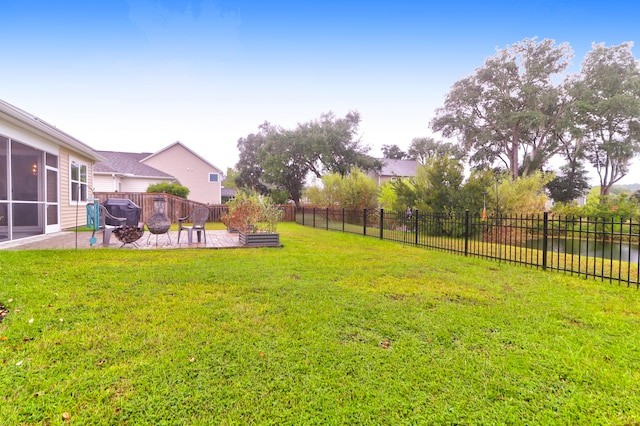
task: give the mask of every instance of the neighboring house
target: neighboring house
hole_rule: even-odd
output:
[[[152,155],[152,153],[132,153],[109,151],[97,151],[107,160],[96,164],[94,171],[94,190],[97,192],[145,192],[149,185],[161,183],[165,182],[172,183],[176,182],[176,178],[169,174],[156,169],[143,163],[142,160]]]
[[[162,182],[174,182],[186,187],[190,190],[188,199],[202,203],[215,204],[221,204],[221,193],[222,171],[179,142],[175,142],[159,151],[152,153],[132,153],[99,151],[107,160],[103,163],[97,164],[95,173],[96,179],[95,192],[145,192],[149,185]]]
[[[54,232],[85,224],[85,204],[92,195],[90,191],[93,185],[93,168],[96,161],[105,159],[86,144],[40,119],[12,105],[0,100],[0,242]]]
[[[377,182],[379,186],[387,182],[400,178],[404,178],[415,177],[417,168],[419,164],[417,160],[399,160],[382,158],[384,159],[380,159],[382,166],[380,172],[373,172],[369,175]]]
[[[237,192],[237,188],[223,188],[225,187],[221,188],[221,199],[222,203],[226,203],[230,201],[235,198]]]

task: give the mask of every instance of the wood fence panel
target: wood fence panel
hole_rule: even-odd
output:
[[[223,213],[229,212],[227,204],[217,205],[206,204],[184,199],[173,195],[161,193],[136,193],[114,192],[97,192],[93,194],[101,204],[112,198],[129,199],[141,208],[141,221],[144,222],[154,214],[154,205],[153,198],[159,195],[164,196],[166,200],[165,207],[165,213],[173,223],[177,223],[179,218],[187,216],[195,207],[202,206],[208,207],[210,211],[208,222],[221,222]],[[291,205],[282,205],[278,206],[284,211],[283,221],[287,222],[291,222],[295,221],[295,206]]]

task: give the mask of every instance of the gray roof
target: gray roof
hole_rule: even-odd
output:
[[[385,159],[380,159],[383,165],[382,170],[381,168],[380,176],[391,176],[408,177],[412,177],[416,175],[416,170],[418,166],[418,162],[415,160],[403,160],[389,159],[383,158]]]
[[[107,160],[106,161],[97,163],[94,168],[94,172],[100,174],[114,173],[119,174],[132,175],[142,177],[147,177],[168,178],[175,179],[173,176],[140,162],[151,155],[151,153],[134,153],[107,151],[96,151]]]
[[[237,189],[235,188],[223,188],[225,187],[221,188],[221,196],[224,197],[233,197],[236,195],[237,191]]]

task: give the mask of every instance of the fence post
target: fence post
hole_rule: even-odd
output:
[[[470,231],[469,228],[470,217],[468,208],[465,211],[465,230],[464,237],[465,235],[464,246],[464,255],[468,257],[468,248]]]
[[[342,211],[342,232],[345,232],[345,209],[343,206]]]
[[[548,212],[544,212],[543,217],[543,251],[542,266],[543,270],[546,270],[547,266],[548,244]]]
[[[304,227],[305,223],[305,209],[303,206],[301,211],[302,217],[302,224]]]
[[[415,221],[415,227],[414,231],[415,235],[415,245],[418,246],[418,242],[419,228],[418,230],[419,224],[419,211],[416,209],[414,213]]]
[[[380,210],[380,215],[379,230],[380,230],[379,234],[379,238],[382,240],[384,236],[383,232],[384,224],[384,210],[382,207]]]
[[[313,221],[312,222],[314,230],[316,226],[316,209],[314,206],[312,214]]]
[[[367,208],[363,209],[363,235],[366,236],[367,234]]]
[[[329,228],[329,209],[327,206],[326,211],[326,230],[330,229]]]

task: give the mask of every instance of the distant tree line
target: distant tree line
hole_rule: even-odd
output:
[[[565,207],[588,190],[587,164],[595,170],[600,180],[598,202],[603,204],[613,185],[628,173],[631,162],[640,152],[640,68],[631,51],[633,42],[612,46],[594,44],[584,59],[579,73],[567,76],[566,71],[573,54],[569,45],[551,40],[524,39],[495,53],[470,75],[454,84],[430,123],[431,130],[454,142],[447,142],[430,137],[414,137],[406,153],[396,144],[382,145],[383,158],[417,160],[420,166],[414,178],[396,180],[379,188],[364,183],[367,173],[380,169],[382,163],[369,155],[370,148],[364,145],[358,135],[360,116],[355,110],[340,118],[331,113],[322,114],[319,119],[299,124],[295,129],[285,129],[266,122],[254,134],[238,139],[239,159],[234,172],[236,186],[267,194],[281,202],[289,199],[299,204],[303,198],[317,205],[366,206],[376,205],[401,210],[408,206],[434,212],[470,210],[527,213],[547,208],[547,195]],[[564,160],[558,171],[549,167],[550,160],[560,158]],[[356,201],[348,193],[363,197]],[[316,182],[309,185],[309,176]]]
[[[581,185],[585,175],[584,163],[590,163],[599,175],[601,195],[608,194],[612,186],[628,173],[630,162],[640,151],[640,68],[631,51],[633,42],[608,47],[603,44],[594,44],[582,63],[580,73],[576,75],[563,75],[573,54],[569,44],[563,43],[558,45],[552,40],[526,39],[518,43],[499,50],[471,75],[455,83],[431,124],[432,130],[441,132],[446,137],[458,137],[461,146],[469,153],[469,161],[473,168],[485,169],[497,166],[506,170],[513,179],[544,170],[551,158],[560,155],[565,159],[565,165],[559,174],[555,186],[557,191]]]

